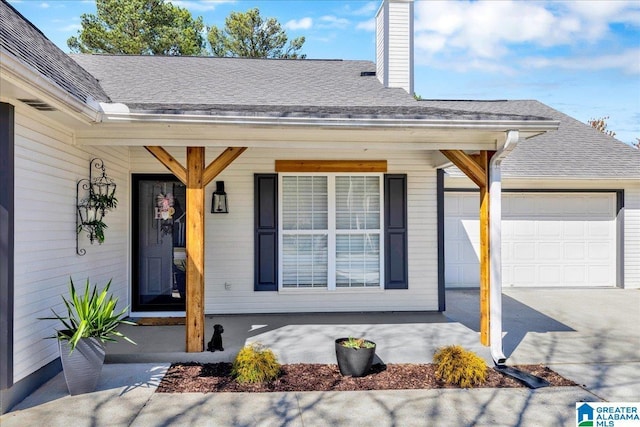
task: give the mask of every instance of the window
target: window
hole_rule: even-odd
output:
[[[382,266],[382,176],[377,174],[357,175],[332,174],[328,175],[283,175],[280,181],[280,222],[282,226],[280,232],[280,281],[282,289],[303,288],[323,288],[331,290],[338,288],[381,288]]]

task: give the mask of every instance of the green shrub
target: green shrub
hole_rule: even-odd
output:
[[[366,348],[368,349],[376,347],[374,343],[366,340],[363,338],[359,338],[350,337],[340,343],[343,347],[356,349]]]
[[[484,383],[487,375],[487,367],[485,361],[475,353],[465,349],[458,345],[454,345],[440,348],[434,355],[433,361],[436,365],[436,377],[444,381],[449,384],[456,385],[467,388]]]
[[[232,367],[232,374],[239,383],[257,383],[271,381],[277,378],[280,372],[280,366],[273,351],[259,344],[255,343],[242,348],[234,360]]]

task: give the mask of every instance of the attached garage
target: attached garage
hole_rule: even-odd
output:
[[[615,287],[617,282],[618,238],[617,218],[619,193],[615,191],[603,192],[550,192],[526,191],[503,192],[502,240],[503,287]],[[463,191],[446,191],[445,196],[445,287],[479,287],[479,197],[477,192]]]

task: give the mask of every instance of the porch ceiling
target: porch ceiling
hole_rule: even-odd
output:
[[[259,118],[238,120],[229,124],[230,118],[226,117],[215,123],[199,123],[195,117],[192,123],[185,117],[181,123],[168,123],[159,118],[155,120],[123,123],[104,122],[78,131],[75,142],[79,145],[141,146],[161,146],[194,147],[198,146],[217,147],[239,146],[246,147],[358,149],[389,149],[389,144],[400,150],[432,150],[449,149],[472,150],[495,150],[498,142],[503,140],[506,130],[519,129],[521,138],[529,138],[557,127],[557,123],[550,121],[519,122],[509,121],[429,120],[387,120],[321,119],[317,120],[294,118],[263,119]]]

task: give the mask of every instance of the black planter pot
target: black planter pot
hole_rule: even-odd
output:
[[[367,374],[371,367],[375,354],[376,347],[374,342],[368,341],[374,346],[370,348],[351,348],[343,346],[341,342],[348,341],[348,338],[340,338],[335,340],[335,348],[338,366],[341,374],[345,376],[361,377]]]

